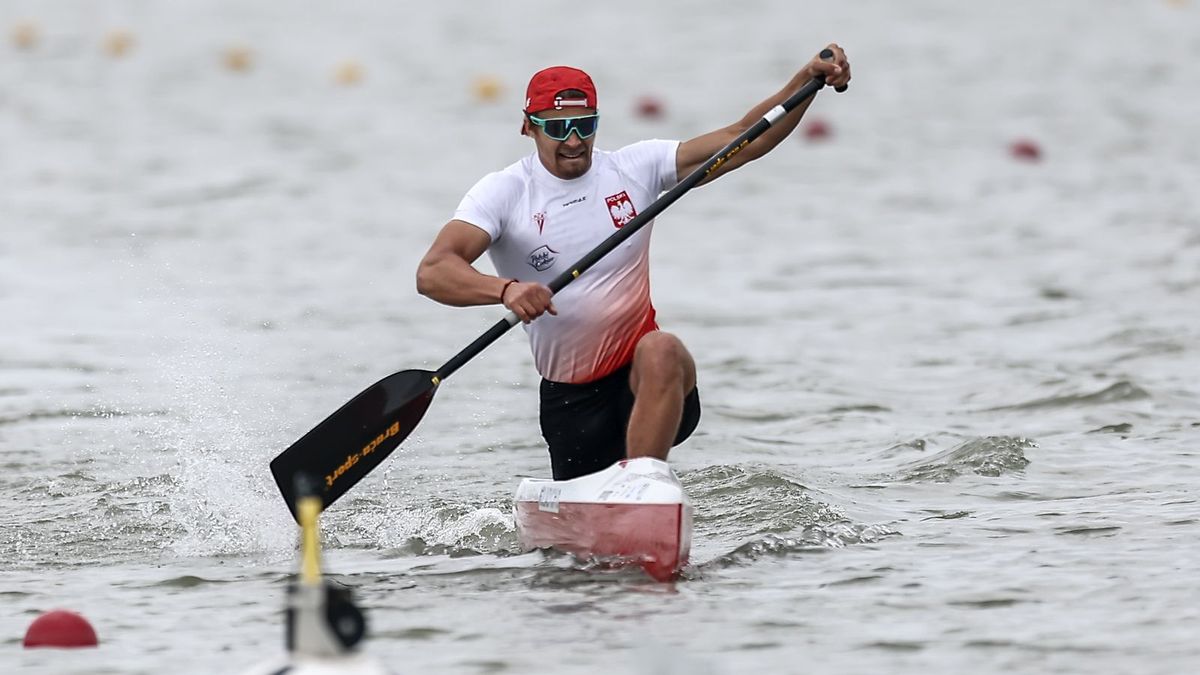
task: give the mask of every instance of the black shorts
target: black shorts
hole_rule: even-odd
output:
[[[540,386],[540,419],[543,435],[549,446],[554,480],[566,480],[602,470],[626,457],[626,430],[635,399],[629,384],[630,364],[596,381],[580,384],[557,383],[543,379]],[[673,445],[678,445],[689,437],[699,422],[701,408],[697,389],[693,388],[685,399],[682,419]]]

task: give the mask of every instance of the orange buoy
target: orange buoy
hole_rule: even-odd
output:
[[[364,69],[362,65],[356,61],[352,60],[347,60],[337,65],[334,72],[334,81],[338,84],[344,86],[352,86],[360,83],[364,77]]]
[[[38,25],[31,21],[24,21],[16,23],[11,32],[11,38],[15,47],[22,50],[31,50],[37,46],[40,38],[40,31]]]
[[[226,68],[235,72],[246,72],[253,66],[253,52],[248,48],[241,46],[235,46],[227,48],[223,54],[222,61]]]
[[[504,87],[498,78],[488,75],[484,75],[476,78],[472,87],[475,98],[480,101],[487,102],[494,102],[499,99],[503,93]]]
[[[91,624],[80,614],[66,610],[53,610],[40,615],[27,629],[23,643],[24,648],[48,647],[69,648],[98,646],[98,638]]]
[[[114,58],[120,58],[126,55],[132,48],[134,44],[134,39],[131,33],[125,30],[117,29],[109,32],[105,37],[103,44],[103,49],[108,55]]]

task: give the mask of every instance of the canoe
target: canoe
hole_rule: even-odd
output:
[[[691,544],[693,512],[691,504],[678,479],[665,461],[647,457],[623,460],[603,471],[566,481],[524,477],[517,489],[514,502],[514,515],[518,537],[524,549],[551,548],[569,553],[579,558],[617,565],[638,564],[655,580],[666,581],[675,578],[688,559]]]

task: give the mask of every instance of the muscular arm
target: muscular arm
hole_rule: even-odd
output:
[[[828,46],[834,53],[833,59],[828,63],[815,56],[780,90],[754,107],[738,122],[681,143],[677,151],[676,164],[678,179],[684,178],[757,122],[770,110],[781,103],[802,86],[818,75],[825,75],[829,86],[845,85],[850,80],[850,69],[843,50],[834,43]],[[788,114],[776,122],[758,138],[733,156],[701,183],[706,183],[768,153],[794,131],[813,98],[809,98]]]
[[[454,306],[501,304],[515,313],[522,322],[528,323],[544,313],[557,314],[549,288],[537,282],[517,282],[479,272],[472,265],[491,243],[491,237],[478,227],[461,220],[451,220],[443,228],[418,266],[416,278],[418,292],[441,303]]]
[[[442,229],[418,266],[416,278],[419,293],[444,304],[456,306],[495,304],[501,302],[500,293],[508,280],[478,272],[472,265],[491,243],[490,236],[480,228],[460,220],[451,220]]]

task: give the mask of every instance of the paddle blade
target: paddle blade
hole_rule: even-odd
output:
[[[301,474],[308,474],[316,478],[323,491],[321,495],[325,507],[334,502],[383,461],[412,431],[420,421],[431,402],[436,389],[433,371],[407,370],[388,376],[357,395],[273,460],[270,467],[281,492],[294,516],[296,512],[296,477]]]

